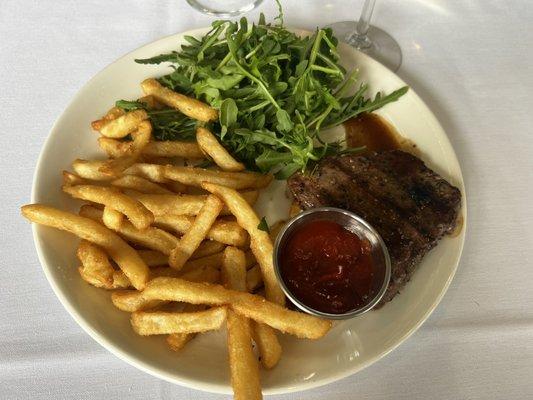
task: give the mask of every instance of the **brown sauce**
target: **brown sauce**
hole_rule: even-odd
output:
[[[366,146],[365,154],[373,152],[400,149],[415,155],[417,155],[418,151],[416,144],[400,135],[389,123],[377,114],[371,113],[365,113],[349,120],[344,123],[346,135],[347,147],[357,147]]]

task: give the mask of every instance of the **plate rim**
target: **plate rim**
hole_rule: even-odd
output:
[[[426,311],[422,317],[391,346],[387,348],[363,362],[329,377],[313,381],[300,382],[296,385],[280,388],[268,388],[263,390],[263,395],[278,395],[305,391],[324,386],[356,374],[385,357],[412,336],[430,316],[441,302],[456,274],[463,253],[467,227],[467,197],[463,174],[457,155],[449,137],[432,110],[410,86],[409,91],[427,110],[429,115],[444,134],[442,139],[446,141],[458,166],[458,173],[456,177],[461,187],[461,213],[463,220],[460,236],[460,241],[455,264],[452,271],[433,304]],[[105,337],[92,328],[82,314],[77,311],[59,288],[48,269],[43,250],[39,231],[41,227],[36,224],[32,224],[32,234],[39,261],[46,278],[57,298],[70,315],[87,334],[100,345],[120,359],[150,375],[168,382],[197,390],[226,395],[232,393],[230,384],[222,385],[179,377],[172,375],[157,367],[140,360],[134,355],[121,349],[113,344]],[[110,67],[134,53],[144,48],[170,39],[174,37],[179,38],[185,35],[198,36],[208,31],[211,27],[203,27],[170,34],[146,43],[120,56],[102,68],[83,84],[69,100],[66,106],[53,123],[44,141],[40,151],[32,178],[31,203],[37,203],[37,194],[38,178],[43,169],[44,156],[51,145],[51,139],[58,126],[66,116],[73,103],[79,99],[88,86]],[[356,49],[340,41],[338,46],[348,46],[368,63],[380,65],[395,76],[403,83],[409,85],[405,80],[382,64]],[[286,28],[290,30],[302,34],[310,34],[310,30],[291,27]]]

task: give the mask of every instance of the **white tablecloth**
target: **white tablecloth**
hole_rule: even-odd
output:
[[[400,42],[404,59],[399,74],[414,88],[435,112],[455,147],[464,172],[469,203],[469,224],[465,249],[457,275],[439,307],[415,335],[386,358],[354,376],[315,390],[274,398],[279,399],[533,399],[533,161],[533,28],[533,8],[529,1],[471,0],[380,0],[375,10],[374,23],[390,32]],[[104,399],[212,399],[225,398],[165,383],[126,364],[98,345],[70,317],[53,294],[41,270],[34,247],[29,224],[19,216],[19,206],[28,202],[37,156],[53,122],[86,81],[122,54],[163,36],[209,24],[213,20],[191,9],[184,0],[103,0],[83,1],[1,0],[0,5],[0,196],[1,202],[0,225],[0,398]],[[362,0],[285,1],[286,24],[308,28],[358,16]],[[260,7],[271,19],[276,13],[272,0]]]

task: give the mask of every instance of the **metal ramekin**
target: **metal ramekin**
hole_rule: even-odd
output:
[[[299,309],[310,314],[329,319],[347,319],[365,313],[374,307],[381,299],[385,293],[389,283],[391,275],[391,264],[389,254],[386,246],[381,237],[373,227],[360,217],[353,213],[342,209],[330,207],[323,207],[321,208],[310,209],[299,214],[290,220],[280,232],[275,243],[274,250],[274,267],[276,275],[285,294]],[[364,306],[342,314],[336,314],[328,313],[316,310],[303,303],[289,290],[284,281],[280,271],[280,259],[281,253],[288,239],[294,231],[303,225],[316,220],[326,220],[336,222],[357,235],[361,238],[366,238],[372,244],[372,254],[376,266],[383,277],[382,285],[374,298]]]

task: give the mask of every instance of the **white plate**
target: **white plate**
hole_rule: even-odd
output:
[[[337,324],[325,338],[315,341],[300,340],[287,336],[281,336],[284,353],[280,363],[273,371],[262,371],[262,382],[265,394],[278,394],[308,389],[332,382],[355,373],[381,358],[409,337],[433,311],[446,291],[458,265],[465,235],[465,226],[457,237],[446,238],[426,256],[411,280],[399,296],[380,310]],[[129,314],[117,310],[111,303],[109,293],[89,286],[79,278],[75,253],[77,239],[67,233],[34,225],[34,240],[43,269],[57,296],[76,321],[100,344],[122,359],[144,371],[171,382],[201,390],[223,393],[231,393],[224,333],[201,334],[178,355],[167,348],[162,337],[141,337],[134,334],[129,323]],[[96,143],[96,136],[89,128],[90,121],[103,114],[118,99],[134,99],[141,95],[139,83],[147,77],[168,73],[169,68],[164,66],[147,66],[134,63],[134,58],[144,58],[175,50],[182,44],[184,34],[197,36],[207,31],[203,29],[164,38],[132,52],[105,68],[79,91],[52,129],[40,156],[35,175],[32,201],[76,211],[78,204],[61,192],[60,170],[68,169],[73,159],[102,157]],[[379,111],[401,134],[417,143],[427,163],[463,192],[463,210],[466,210],[462,175],[456,156],[445,133],[430,110],[411,89],[403,98]],[[340,45],[342,61],[349,68],[360,67],[362,79],[369,83],[372,92],[379,90],[389,92],[404,85],[403,81],[383,66],[348,46]],[[270,204],[269,211],[277,209]],[[284,190],[278,186],[278,193]]]

